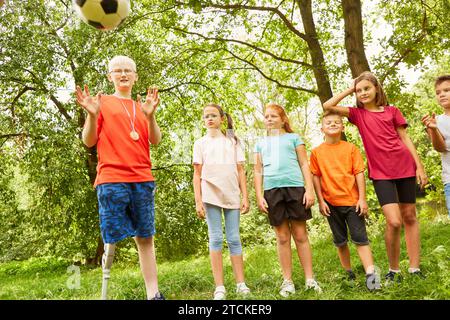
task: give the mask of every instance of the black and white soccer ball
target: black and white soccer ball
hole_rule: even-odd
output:
[[[73,6],[76,12],[84,22],[100,30],[104,31],[113,29],[120,25],[130,13],[130,0],[73,0]]]

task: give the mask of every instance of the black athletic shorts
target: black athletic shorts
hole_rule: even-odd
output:
[[[305,221],[312,218],[311,209],[305,209],[303,203],[303,199],[305,191],[304,187],[283,187],[279,188],[276,188],[264,191],[264,197],[268,205],[269,214],[268,214],[270,226],[280,226],[285,219],[290,219],[302,221]]]
[[[350,233],[351,241],[357,245],[368,245],[369,243],[366,230],[365,219],[363,216],[359,216],[355,206],[334,206],[327,202],[327,204],[331,212],[330,216],[326,217],[333,235],[333,241],[336,247],[344,246],[348,241],[348,233]]]
[[[390,180],[373,180],[373,184],[381,207],[382,206],[392,203],[416,203],[416,177],[410,177],[406,178]]]

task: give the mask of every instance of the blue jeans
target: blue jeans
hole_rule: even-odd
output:
[[[450,216],[450,183],[444,185],[444,191],[446,202],[446,204],[448,212],[449,218]]]
[[[206,211],[206,218],[208,226],[209,244],[210,251],[221,251],[223,243],[222,218],[222,210],[224,211],[226,235],[227,243],[230,251],[230,255],[234,256],[242,254],[242,248],[239,231],[240,213],[240,209],[228,209],[205,203],[203,204]]]

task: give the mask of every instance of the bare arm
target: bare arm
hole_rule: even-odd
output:
[[[423,165],[418,155],[414,145],[411,140],[407,133],[405,126],[401,126],[396,128],[397,131],[402,141],[406,146],[410,152],[415,162],[417,167],[416,174],[418,182],[419,183],[421,188],[422,188],[428,183],[428,179],[425,173]]]
[[[156,145],[160,143],[161,139],[161,132],[159,127],[156,121],[154,114],[153,114],[147,118],[148,122],[149,134],[149,140],[152,145]]]
[[[366,188],[365,181],[364,172],[359,172],[355,177],[359,195],[358,200],[356,207],[356,212],[360,212],[359,216],[363,215],[366,216],[368,212],[368,207],[366,199]]]
[[[322,193],[320,177],[315,175],[313,175],[313,182],[315,191],[318,199],[319,206],[319,210],[323,216],[328,216],[330,215],[330,210],[328,206],[323,197]]]
[[[194,193],[195,198],[196,210],[197,214],[200,219],[204,219],[205,217],[205,210],[203,206],[201,190],[201,182],[202,164],[194,164],[194,175],[193,179]]]
[[[338,114],[342,116],[349,117],[350,111],[348,107],[346,107],[338,106],[338,103],[346,97],[354,93],[354,89],[355,88],[351,87],[334,96],[328,100],[323,104],[323,107],[324,111],[330,111]]]
[[[432,143],[434,149],[439,152],[447,152],[445,141],[442,135],[437,126],[437,122],[435,116],[435,114],[432,114],[432,116],[426,115],[421,119],[422,123],[426,126],[426,130],[429,137]]]
[[[300,145],[296,147],[297,158],[304,178],[305,184],[305,194],[303,203],[307,209],[311,207],[314,203],[315,198],[314,195],[314,189],[312,175],[308,163],[306,149],[304,145]]]
[[[157,88],[148,88],[146,97],[144,103],[141,103],[141,109],[148,121],[149,139],[151,144],[156,145],[161,141],[161,132],[159,127],[156,121],[155,115],[156,109],[160,101]],[[141,97],[139,94],[136,99],[140,102],[141,101]]]
[[[94,115],[88,114],[86,120],[82,133],[82,140],[85,145],[89,148],[93,147],[97,142],[98,141],[97,132],[97,123],[98,115]]]
[[[255,153],[254,156],[254,184],[256,196],[257,203],[260,210],[268,214],[268,209],[267,211],[268,206],[263,196],[262,186],[263,184],[263,169],[261,155],[260,153]]]
[[[249,210],[248,191],[247,192],[246,176],[244,164],[238,162],[237,167],[238,172],[239,186],[242,194],[242,198],[241,213],[243,214],[247,213]]]
[[[78,86],[76,87],[76,91],[75,93],[77,102],[81,107],[87,111],[87,116],[85,124],[82,133],[82,140],[84,144],[88,147],[92,147],[96,144],[98,139],[97,134],[97,122],[100,111],[100,103],[101,91],[94,97],[91,96],[87,85],[85,85],[83,90]]]

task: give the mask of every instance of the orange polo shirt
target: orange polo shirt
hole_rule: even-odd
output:
[[[148,121],[140,108],[140,104],[136,102],[136,119],[134,125],[135,131],[139,133],[139,138],[136,142],[130,137],[131,127],[131,121],[134,117],[132,99],[122,99],[111,95],[101,96],[100,112],[97,123],[97,134],[98,138],[97,147],[98,159],[97,174],[94,186],[105,183],[132,182],[138,182],[155,181],[151,171],[150,148],[148,125]],[[128,110],[128,115],[124,107]]]
[[[356,146],[346,141],[341,141],[337,144],[330,144],[324,143],[312,150],[310,160],[310,169],[313,174],[320,177],[321,183],[322,194],[325,200],[334,206],[355,206],[359,198],[358,190],[355,176],[359,173],[364,171],[364,163],[361,154]]]

